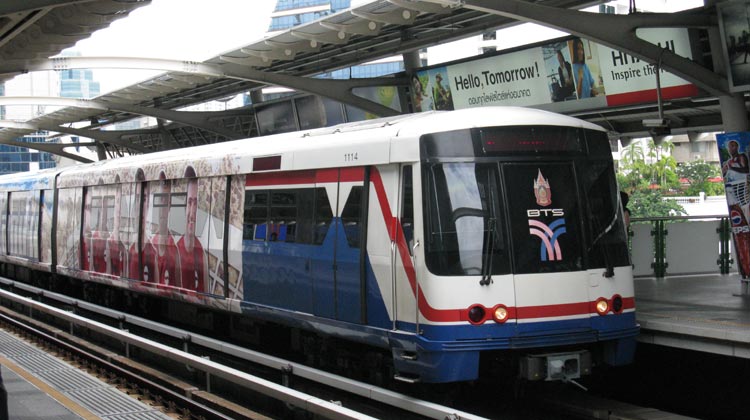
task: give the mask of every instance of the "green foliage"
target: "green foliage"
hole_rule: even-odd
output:
[[[724,191],[724,187],[722,183],[713,183],[708,181],[709,178],[720,176],[720,170],[718,166],[706,162],[702,160],[687,162],[677,167],[677,172],[679,176],[688,180],[689,185],[685,192],[686,195],[693,196],[697,196],[700,192],[704,192],[708,195],[721,195]]]
[[[674,200],[669,199],[665,200],[660,190],[656,189],[643,189],[632,192],[628,206],[630,210],[632,218],[641,217],[659,217],[679,215],[685,215],[686,213],[683,207]]]
[[[671,154],[675,144],[666,141],[657,146],[652,139],[646,145],[646,152],[641,142],[635,142],[622,151],[619,171],[617,175],[617,181],[621,190],[630,194],[630,201],[628,206],[631,212],[631,217],[655,217],[686,214],[684,208],[674,200],[665,200],[663,195],[677,193],[681,195],[696,196],[702,191],[709,195],[722,195],[724,191],[723,183],[710,183],[707,179],[721,175],[718,167],[701,160],[686,163],[678,166]],[[687,178],[689,185],[686,191],[681,192],[680,178]]]

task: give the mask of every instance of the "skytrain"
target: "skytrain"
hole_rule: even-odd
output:
[[[576,119],[539,110],[509,107],[489,107],[454,111],[421,113],[97,162],[92,164],[0,177],[0,273],[24,279],[40,279],[52,283],[72,278],[83,284],[105,285],[124,294],[153,297],[230,315],[248,325],[276,325],[288,332],[290,347],[315,347],[330,342],[385,355],[393,378],[406,382],[442,383],[475,380],[494,371],[487,366],[512,364],[509,374],[532,380],[575,380],[600,364],[620,365],[632,362],[637,334],[632,270],[608,137],[601,127]]]

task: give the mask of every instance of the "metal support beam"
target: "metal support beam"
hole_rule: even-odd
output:
[[[43,104],[47,105],[97,109],[104,111],[113,110],[158,118],[196,127],[231,139],[243,138],[242,133],[238,133],[211,122],[207,113],[201,113],[182,111],[177,111],[134,105],[118,102],[99,100],[88,100],[53,97],[30,96],[26,97],[16,97],[6,96],[0,98],[0,105],[36,105]],[[61,131],[54,127],[53,131]],[[83,135],[87,138],[92,136]],[[121,145],[131,147],[125,144]]]
[[[3,0],[0,4],[0,16],[23,12],[55,7],[71,5],[77,3],[83,3],[92,1],[90,0]]]
[[[30,132],[43,131],[57,132],[92,139],[98,142],[109,143],[134,150],[143,153],[149,152],[142,147],[123,140],[123,137],[130,135],[140,134],[145,130],[111,131],[89,130],[62,126],[41,122],[29,122],[21,123],[13,121],[0,121],[0,128],[8,128],[26,130]],[[57,143],[46,143],[49,144],[59,144]],[[82,143],[77,144],[82,146]]]
[[[77,68],[96,69],[108,68],[158,70],[211,76],[221,78],[230,78],[286,87],[296,90],[329,98],[353,106],[380,116],[398,116],[400,112],[373,101],[353,94],[352,89],[359,87],[386,86],[406,86],[409,81],[405,78],[374,78],[341,80],[319,79],[266,72],[233,63],[219,65],[176,60],[136,58],[94,57],[60,57],[52,59],[22,60],[18,61],[7,60],[0,63],[0,74],[19,74],[34,71],[65,70]],[[164,118],[194,126],[197,121],[188,122],[179,120],[179,115],[191,114],[187,112],[169,111],[175,114],[170,117],[166,116],[153,115],[158,118]],[[153,110],[149,108],[142,108],[142,112],[135,113],[149,116],[156,112],[167,112],[167,110]],[[227,134],[216,131],[217,127],[196,126],[227,137]],[[110,104],[112,109],[131,112],[123,108],[124,104]]]
[[[629,15],[600,14],[547,6],[520,0],[422,0],[435,3],[453,5],[507,17],[521,21],[532,22],[583,37],[617,50],[624,52],[651,64],[655,64],[661,56],[661,67],[716,96],[726,95],[729,91],[727,79],[686,58],[680,56],[636,36],[636,29],[641,28],[666,27],[699,27],[704,28],[716,26],[716,19],[704,10],[695,10],[676,13],[641,13]]]
[[[83,163],[91,163],[93,160],[74,154],[65,151],[64,149],[71,147],[84,146],[91,146],[97,144],[93,142],[89,143],[66,144],[58,143],[39,143],[23,142],[11,140],[0,140],[0,144],[5,144],[11,146],[21,147],[50,153],[68,158]]]

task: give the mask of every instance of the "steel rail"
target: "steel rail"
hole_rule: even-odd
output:
[[[243,360],[281,371],[289,372],[298,377],[312,381],[380,403],[426,417],[438,419],[452,419],[483,420],[483,417],[464,412],[445,406],[417,399],[413,397],[316,369],[280,358],[268,355],[178,328],[165,325],[142,318],[34,287],[27,284],[0,277],[1,284],[47,298],[128,324],[156,332],[174,338],[233,356]],[[197,359],[205,363],[205,359],[190,355],[185,359],[173,359],[214,375],[214,371],[209,371],[198,365],[192,365],[190,361]],[[98,331],[104,333],[122,331],[107,326],[106,332]],[[185,355],[184,351],[168,348],[173,352]],[[29,301],[39,305],[39,303],[24,297],[22,303]],[[0,296],[6,296],[9,292],[0,289]],[[77,323],[79,317],[68,321]],[[92,321],[83,320],[81,326]],[[160,350],[166,353],[159,355],[170,355],[166,350]],[[223,378],[231,381],[231,376]],[[275,389],[281,386],[273,384]]]

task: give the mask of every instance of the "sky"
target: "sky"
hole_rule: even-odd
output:
[[[270,24],[269,19],[277,0],[153,0],[151,4],[135,10],[129,16],[116,21],[107,28],[97,31],[89,38],[80,41],[72,49],[87,57],[106,56],[156,58],[202,61],[232,50],[243,47],[263,38]],[[95,70],[94,78],[100,82],[102,94],[136,83],[154,76],[160,72],[124,70]]]

